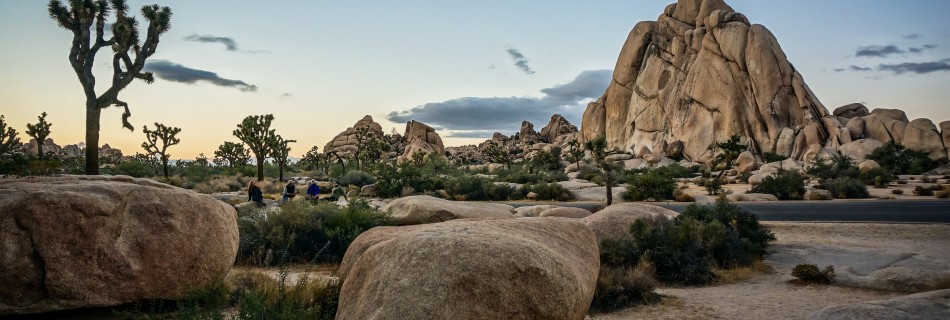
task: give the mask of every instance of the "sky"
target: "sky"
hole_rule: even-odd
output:
[[[497,131],[509,135],[516,133],[522,120],[530,120],[538,131],[557,112],[578,126],[586,103],[602,95],[626,36],[638,21],[655,20],[672,1],[578,1],[413,0],[393,1],[244,1],[129,0],[130,8],[145,26],[138,9],[154,2],[173,9],[172,28],[163,37],[147,68],[159,78],[153,85],[133,81],[119,96],[129,104],[134,132],[121,128],[121,108],[112,107],[102,113],[100,143],[120,148],[127,154],[142,152],[142,126],[157,123],[181,128],[181,144],[169,148],[172,158],[191,159],[201,153],[209,156],[225,141],[239,141],[231,133],[247,115],[273,114],[276,133],[296,141],[290,155],[298,157],[314,146],[322,147],[337,134],[369,114],[387,131],[403,132],[408,120],[418,120],[435,127],[448,146],[478,143]],[[871,108],[900,108],[911,118],[930,118],[936,123],[950,119],[950,27],[945,21],[950,1],[805,0],[787,1],[732,0],[727,3],[756,23],[766,25],[776,36],[789,59],[828,109],[859,101]],[[0,0],[0,114],[25,138],[26,123],[35,123],[39,114],[47,111],[53,138],[60,146],[84,140],[84,96],[67,58],[72,35],[47,17],[46,0]],[[103,50],[97,57],[95,72],[102,84],[111,79],[111,50]]]

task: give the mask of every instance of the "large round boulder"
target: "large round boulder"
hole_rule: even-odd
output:
[[[574,218],[583,218],[591,215],[590,211],[582,208],[570,207],[560,207],[556,208],[552,208],[544,211],[540,213],[539,217],[551,217]]]
[[[462,202],[446,200],[424,195],[399,198],[392,201],[380,210],[389,213],[394,222],[401,225],[423,224],[440,222],[457,219],[488,217],[497,218],[515,218],[515,208],[509,205],[490,203]]]
[[[950,289],[944,289],[899,297],[887,300],[879,300],[832,306],[813,312],[807,316],[809,320],[854,319],[949,319],[950,317]]]
[[[181,299],[190,290],[208,285],[224,277],[233,263],[237,253],[239,238],[235,210],[231,206],[212,197],[149,180],[120,176],[63,176],[0,180],[0,253],[0,314],[26,314],[78,308],[114,306],[145,299]]]
[[[598,243],[604,240],[623,240],[630,236],[629,231],[632,224],[641,219],[663,216],[670,218],[676,217],[680,214],[671,210],[656,206],[639,203],[622,203],[609,206],[604,209],[582,219],[580,221],[589,227],[598,238]]]
[[[838,150],[840,153],[849,157],[857,163],[864,161],[867,156],[874,150],[884,145],[883,143],[872,139],[860,139],[840,146]]]
[[[600,264],[596,238],[586,226],[572,219],[554,218],[525,218],[527,219],[455,220],[441,223],[381,229],[376,227],[360,235],[346,253],[341,270],[345,270],[336,319],[584,319],[593,296]]]

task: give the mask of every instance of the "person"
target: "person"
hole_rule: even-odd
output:
[[[254,201],[258,207],[263,207],[265,204],[263,200],[263,195],[262,191],[252,179],[248,184],[248,201]]]
[[[309,182],[309,185],[307,189],[306,193],[309,199],[309,200],[314,201],[319,199],[320,189],[319,185],[317,184],[316,180],[311,179]]]
[[[297,194],[296,189],[296,184],[293,180],[289,180],[286,186],[285,186],[283,195],[282,200],[282,204],[286,203],[288,200],[292,200],[296,195]]]

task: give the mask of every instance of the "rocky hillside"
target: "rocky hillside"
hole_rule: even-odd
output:
[[[736,12],[722,0],[681,0],[667,7],[657,20],[638,23],[630,33],[620,53],[613,75],[613,81],[602,97],[588,106],[582,119],[582,137],[587,139],[605,135],[610,147],[638,154],[681,155],[686,159],[709,163],[715,156],[714,145],[737,133],[756,155],[772,152],[798,160],[813,145],[834,149],[856,139],[869,138],[881,141],[895,140],[911,148],[930,152],[934,159],[947,159],[946,132],[941,136],[933,122],[921,118],[910,122],[902,112],[884,110],[867,113],[866,108],[840,117],[828,112],[787,58],[774,35],[764,26],[750,23],[744,15]],[[940,127],[947,128],[950,123],[944,122]]]

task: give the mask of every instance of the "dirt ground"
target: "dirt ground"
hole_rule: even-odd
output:
[[[737,283],[691,288],[661,288],[656,291],[666,297],[663,302],[653,305],[635,307],[607,314],[591,315],[591,319],[805,319],[809,313],[830,306],[872,300],[890,299],[907,293],[885,291],[830,285],[798,285],[789,283],[793,262],[772,260],[767,257],[765,262],[772,267],[772,271],[761,273],[749,279]],[[784,250],[790,250],[803,245],[820,245],[834,248],[867,249],[890,252],[900,252],[937,260],[939,266],[950,262],[950,225],[892,224],[779,223],[765,223],[775,233],[778,239],[773,248],[774,256],[781,256]]]

